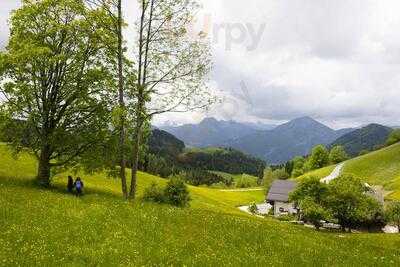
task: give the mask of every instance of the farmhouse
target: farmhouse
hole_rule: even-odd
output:
[[[297,184],[293,181],[281,180],[275,180],[272,184],[266,198],[266,202],[270,203],[273,208],[273,215],[278,216],[285,214],[296,214],[298,211],[294,204],[289,202],[289,194],[295,189]]]

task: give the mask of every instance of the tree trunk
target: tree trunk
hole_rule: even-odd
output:
[[[50,168],[51,170],[50,161],[51,151],[50,146],[46,145],[44,145],[40,153],[39,163],[37,177],[37,181],[39,185],[45,187],[49,187],[50,185]]]
[[[129,196],[131,200],[135,199],[136,195],[137,174],[138,168],[139,157],[141,137],[141,133],[142,123],[138,121],[136,126],[135,129],[135,140],[133,145],[132,158],[131,179],[130,193]]]
[[[119,156],[120,172],[120,176],[123,196],[126,200],[128,197],[125,169],[126,167],[125,152],[124,146],[125,148],[125,113],[124,115],[125,109],[124,95],[123,78],[123,63],[122,34],[122,0],[118,0],[118,70],[119,104],[121,114],[120,117],[120,121],[119,144]]]

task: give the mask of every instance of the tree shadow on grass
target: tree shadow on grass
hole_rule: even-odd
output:
[[[48,191],[57,194],[61,195],[66,196],[76,197],[75,192],[68,192],[65,184],[59,183],[52,185],[48,188],[44,188],[39,186],[36,181],[33,177],[18,178],[14,177],[8,177],[0,176],[0,187],[4,186],[9,187],[31,189],[44,191]],[[104,197],[110,199],[110,198],[115,199],[122,199],[122,197],[115,193],[105,190],[94,188],[84,188],[84,194],[79,197],[83,198],[93,196],[99,196]]]
[[[11,177],[0,176],[0,186],[15,187],[33,188],[35,187],[39,188],[36,184],[34,180],[34,178],[30,177],[21,178]]]

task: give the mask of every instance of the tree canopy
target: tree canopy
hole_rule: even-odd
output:
[[[307,167],[311,170],[317,169],[321,168],[325,166],[329,163],[329,153],[327,149],[324,145],[318,145],[312,149],[312,152],[307,162]]]
[[[114,87],[111,77],[110,49],[114,49],[115,36],[108,30],[109,18],[103,8],[89,9],[82,0],[45,0],[41,1],[24,1],[22,7],[14,12],[11,18],[11,35],[5,52],[0,53],[0,89],[6,101],[1,104],[6,120],[2,125],[6,127],[18,121],[24,121],[19,126],[20,131],[16,131],[11,140],[14,148],[28,147],[39,159],[38,180],[41,184],[47,186],[50,182],[50,171],[52,167],[61,167],[74,164],[76,159],[81,156],[102,139],[107,129],[109,114],[109,102],[113,97],[111,93]]]
[[[329,162],[332,164],[337,164],[342,162],[348,159],[348,156],[343,146],[339,146],[339,145],[332,148],[329,154]]]
[[[342,175],[330,183],[329,188],[329,195],[327,199],[328,205],[333,217],[337,219],[339,224],[344,228],[352,229],[351,228],[365,224],[369,224],[378,214],[381,207],[376,200],[371,197],[367,194],[368,189],[359,179],[349,175]]]
[[[321,220],[326,220],[336,222],[342,226],[342,229],[351,229],[355,227],[366,227],[369,229],[372,227],[380,227],[384,225],[385,221],[383,209],[382,205],[369,194],[370,189],[363,184],[359,179],[349,175],[342,175],[334,180],[329,184],[321,183],[318,178],[308,177],[299,184],[294,192],[290,196],[290,200],[300,207],[300,214],[304,220],[311,222],[319,229]]]

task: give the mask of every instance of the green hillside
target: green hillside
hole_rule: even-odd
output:
[[[334,169],[336,165],[332,165],[320,169],[314,170],[304,174],[301,176],[296,178],[296,180],[301,180],[307,177],[311,177],[310,176],[322,179],[323,178],[329,175]]]
[[[264,161],[234,149],[230,148],[223,148],[210,147],[206,148],[196,148],[186,149],[186,151],[178,156],[178,162],[180,165],[196,169],[208,170],[213,171],[218,171],[233,174],[239,174],[246,173],[254,176],[258,176],[262,173],[266,166]]]
[[[387,266],[400,264],[400,236],[379,234],[359,234],[325,233],[269,219],[255,218],[240,212],[235,206],[253,201],[261,201],[264,197],[262,192],[223,192],[211,189],[190,187],[193,200],[190,208],[183,209],[162,205],[143,203],[139,200],[132,204],[124,202],[120,197],[120,186],[117,180],[105,178],[102,174],[90,176],[82,175],[86,188],[85,197],[77,198],[65,193],[65,174],[57,176],[54,181],[55,187],[50,190],[43,190],[33,186],[32,179],[35,173],[35,162],[32,157],[25,154],[17,160],[13,159],[4,145],[0,145],[0,230],[0,266],[141,266],[213,266],[217,265],[250,266],[286,266],[290,265],[303,266],[317,265],[328,266]],[[143,173],[139,173],[139,196],[151,181],[166,183],[163,179]]]
[[[374,185],[382,185],[388,193],[387,198],[400,200],[400,143],[378,150],[362,156],[357,157],[347,161],[344,166],[342,173],[355,175],[367,183]],[[311,176],[321,178],[325,177],[331,173],[335,166],[329,166],[305,174],[297,179],[303,179],[304,177]]]
[[[382,185],[387,191],[392,191],[394,192],[388,196],[391,198],[400,199],[400,143],[394,145],[353,159],[347,162],[343,170],[343,173],[353,174],[361,178],[369,184],[378,185]]]
[[[352,156],[358,156],[362,150],[373,151],[376,147],[383,146],[388,138],[393,129],[382,125],[376,124],[371,124],[361,128],[355,130],[340,137],[334,142],[330,145],[333,147],[337,145],[343,146],[347,153]]]

